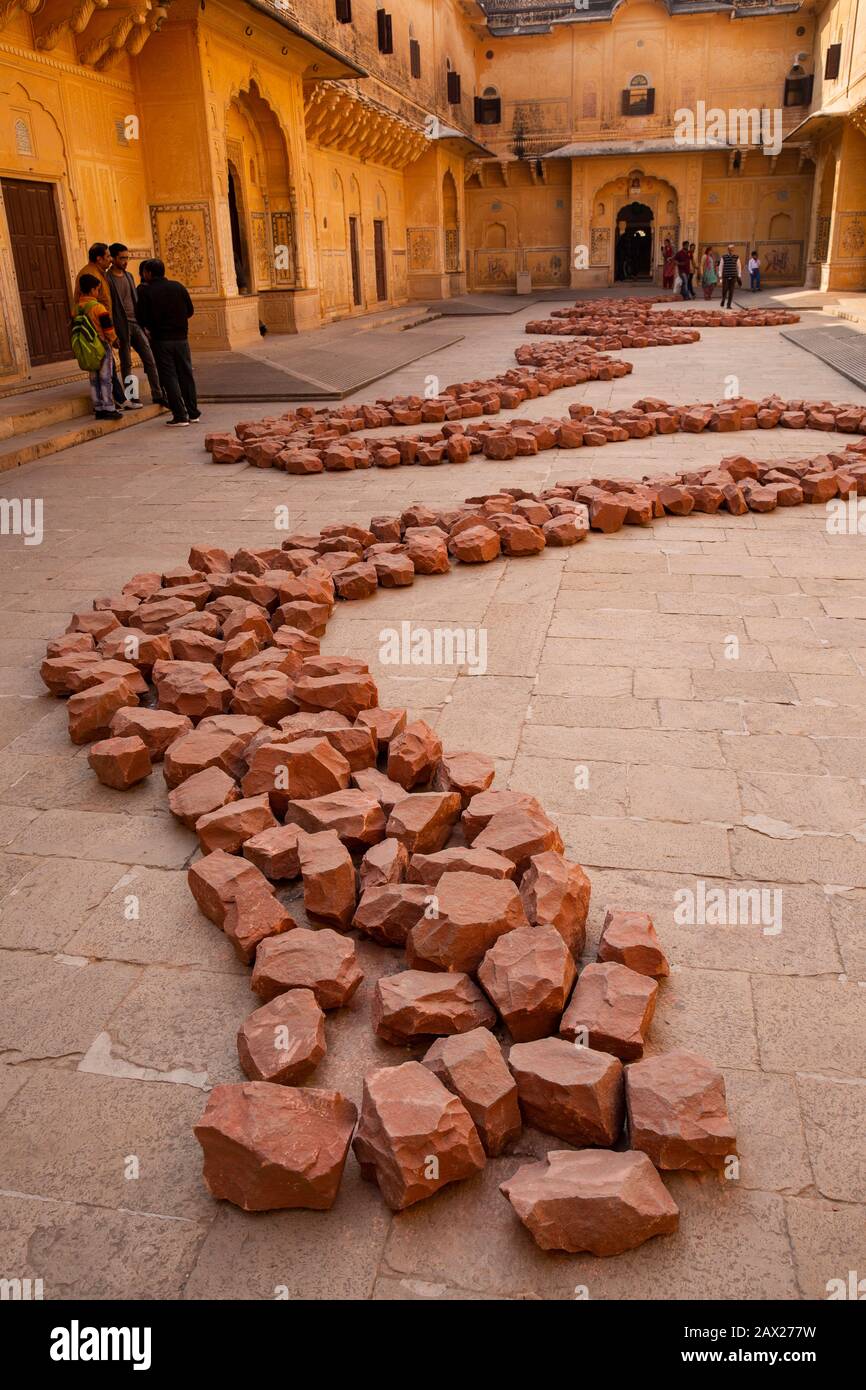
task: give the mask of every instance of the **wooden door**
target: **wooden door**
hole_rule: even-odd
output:
[[[358,220],[357,216],[350,216],[349,223],[350,256],[353,302],[357,307],[363,304],[361,280],[361,270],[359,236]]]
[[[3,179],[2,184],[19,294],[31,364],[37,366],[70,359],[69,318],[70,314],[69,281],[57,218],[54,185],[13,179]]]
[[[387,287],[387,276],[385,238],[385,224],[383,220],[374,220],[374,237],[376,288],[377,300],[382,301],[387,299],[388,292]]]

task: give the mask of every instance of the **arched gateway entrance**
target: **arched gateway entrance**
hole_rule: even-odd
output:
[[[608,179],[598,186],[592,197],[590,227],[592,267],[606,273],[606,283],[637,281],[662,284],[661,252],[667,238],[677,245],[680,234],[680,199],[677,187],[663,176],[648,173],[642,169],[631,169]]]
[[[619,208],[616,220],[616,231],[614,277],[616,281],[651,279],[653,264],[653,213],[651,208],[643,203],[634,201]]]

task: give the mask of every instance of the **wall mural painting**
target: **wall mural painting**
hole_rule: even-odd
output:
[[[565,285],[569,284],[570,274],[568,247],[533,250],[526,251],[526,266],[532,277],[533,284],[540,287]]]
[[[803,241],[794,241],[772,240],[758,243],[757,248],[761,262],[762,279],[766,281],[792,281],[800,279],[803,256]],[[746,266],[743,260],[744,279],[746,274]]]
[[[409,267],[412,271],[428,271],[434,269],[438,230],[433,228],[408,228],[407,233],[407,239]]]
[[[516,252],[507,250],[493,252],[485,251],[476,251],[475,262],[475,280],[477,284],[497,287],[516,283]]]
[[[609,228],[592,228],[591,233],[590,256],[590,264],[594,267],[608,267],[610,263],[610,252],[611,232]]]
[[[150,213],[155,255],[165,262],[167,274],[184,282],[191,292],[216,292],[216,273],[208,204],[203,203],[150,205]]]
[[[838,249],[840,258],[845,259],[860,260],[866,257],[866,212],[840,213]]]

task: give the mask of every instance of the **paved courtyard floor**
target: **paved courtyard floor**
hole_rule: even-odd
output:
[[[542,1254],[497,1189],[523,1158],[561,1144],[527,1129],[514,1155],[488,1162],[485,1173],[395,1217],[350,1157],[335,1210],[248,1216],[206,1194],[193,1127],[213,1083],[240,1080],[234,1034],[253,1004],[247,971],[191,900],[184,877],[193,839],[168,815],[161,773],[126,795],[101,788],[67,737],[64,705],[45,695],[37,672],[46,639],[64,630],[71,611],[117,589],[134,572],[183,564],[191,542],[264,545],[273,539],[275,507],[288,504],[293,530],[397,510],[414,500],[448,504],[508,482],[531,488],[597,471],[625,476],[715,462],[733,450],[761,458],[816,454],[846,438],[790,431],[672,436],[496,463],[299,478],[240,466],[208,467],[193,429],[169,433],[156,420],[3,477],[3,495],[44,498],[44,544],[4,536],[0,564],[0,954],[4,1001],[0,1037],[0,1275],[43,1279],[45,1297],[269,1299],[281,1285],[291,1298],[568,1299],[583,1285],[591,1298],[826,1298],[827,1281],[866,1266],[866,536],[830,536],[818,505],[760,515],[672,518],[534,558],[467,567],[337,609],[322,650],[364,656],[379,682],[381,703],[405,705],[436,727],[447,747],[484,750],[497,759],[497,784],[536,793],[592,879],[591,947],[607,902],[650,911],[674,968],[662,987],[648,1052],[686,1046],[723,1068],[743,1159],[736,1180],[671,1176],[681,1230],[614,1259]],[[705,330],[695,346],[627,352],[633,376],[585,385],[521,406],[521,415],[564,414],[569,401],[624,405],[649,393],[679,402],[720,399],[735,376],[743,393],[866,401],[866,394],[771,330]],[[505,370],[535,307],[507,317],[462,318],[463,342],[378,382],[364,400]],[[363,1071],[407,1057],[372,1037],[367,1011],[375,972],[396,967],[383,950],[358,942],[367,979],[350,1006],[328,1021],[329,1052],[311,1084],[339,1088],[359,1102]],[[380,666],[379,632],[402,621],[487,629],[487,674]],[[781,889],[781,928],[676,925],[673,894],[698,882]],[[267,406],[206,408],[210,430],[267,413]]]

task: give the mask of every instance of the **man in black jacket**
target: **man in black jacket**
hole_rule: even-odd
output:
[[[161,384],[173,415],[167,423],[168,427],[185,427],[201,419],[197,398],[188,338],[188,321],[195,311],[188,290],[179,282],[166,278],[164,264],[159,258],[143,261],[140,268],[142,284],[138,292],[138,322],[149,332],[153,345]]]

